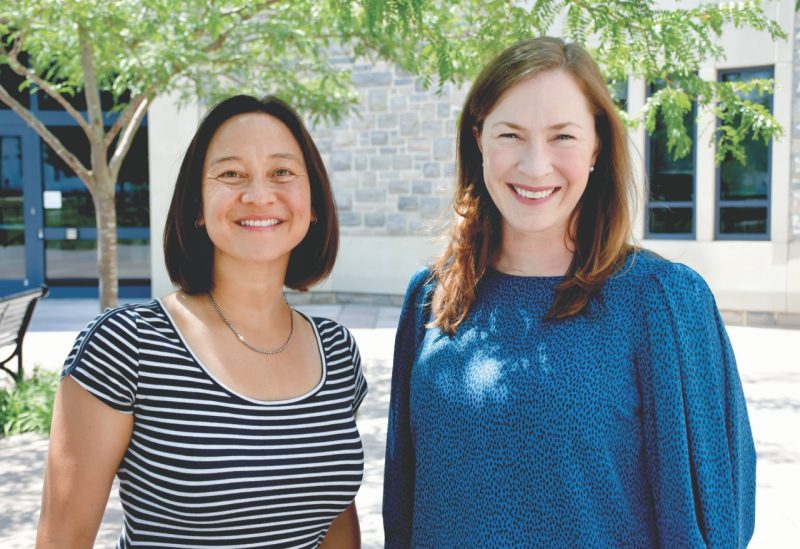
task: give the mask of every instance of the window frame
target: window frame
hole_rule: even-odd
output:
[[[645,153],[644,157],[645,167],[645,193],[646,200],[644,216],[644,238],[650,240],[695,240],[697,231],[697,156],[698,150],[697,127],[697,106],[693,100],[691,114],[693,122],[692,143],[691,154],[694,160],[694,165],[692,173],[692,201],[660,200],[651,200],[652,162],[652,135],[645,130]],[[691,208],[692,231],[688,233],[669,233],[651,232],[650,227],[650,213],[654,205],[656,209],[668,210],[674,208]],[[646,85],[646,98],[653,94],[653,85]]]
[[[721,200],[721,163],[715,165],[715,204],[714,239],[720,241],[771,241],[771,225],[772,213],[771,209],[772,189],[772,151],[773,139],[767,145],[767,179],[769,183],[767,187],[767,197],[763,199],[750,199],[742,201],[726,200]],[[765,222],[766,232],[762,234],[744,233],[721,233],[721,208],[741,208],[766,207],[766,217]],[[770,70],[774,80],[775,69],[774,65],[761,65],[757,66],[717,69],[717,82],[722,82],[723,74],[738,72],[749,72],[753,73],[765,70]],[[774,93],[769,95],[769,105],[770,113],[774,113]]]

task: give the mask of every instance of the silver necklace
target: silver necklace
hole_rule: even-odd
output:
[[[287,348],[294,334],[294,309],[288,304],[284,296],[284,301],[290,309],[290,334],[284,343],[275,349],[263,349],[252,345],[247,342],[244,336],[240,334],[228,320],[209,291],[207,294],[214,309],[220,318],[224,323],[244,346],[253,351],[260,354],[269,355],[279,354]]]

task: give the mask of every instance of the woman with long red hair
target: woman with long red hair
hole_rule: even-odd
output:
[[[443,255],[411,279],[396,340],[386,460],[383,514],[388,547],[745,547],[754,527],[755,454],[743,393],[731,347],[710,290],[697,272],[632,246],[630,206],[634,185],[626,134],[597,65],[582,47],[553,38],[537,38],[511,45],[483,70],[466,98],[458,130],[457,175],[451,236]]]

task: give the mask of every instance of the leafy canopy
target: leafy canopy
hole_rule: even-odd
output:
[[[14,47],[26,53],[30,68],[62,94],[71,95],[84,88],[84,76],[80,60],[80,30],[90,35],[98,86],[112,93],[122,111],[129,97],[177,92],[185,100],[193,96],[210,101],[232,93],[272,93],[284,97],[314,119],[340,119],[356,101],[347,71],[330,61],[342,49],[392,60],[407,71],[421,75],[428,86],[473,77],[492,56],[515,40],[552,33],[589,45],[610,83],[640,76],[649,84],[660,80],[666,85],[651,97],[644,111],[628,122],[642,120],[651,131],[660,112],[667,127],[668,147],[679,156],[689,152],[691,139],[683,125],[683,115],[691,110],[693,101],[713,109],[719,121],[716,134],[719,159],[729,152],[741,159],[744,134],[765,140],[781,135],[781,127],[763,106],[746,98],[754,88],[771,94],[772,82],[724,83],[702,80],[696,75],[705,62],[725,58],[718,40],[724,29],[750,27],[777,39],[786,37],[778,24],[766,17],[762,1],[732,2],[662,10],[645,0],[194,0],[5,0],[0,8],[0,36],[4,36],[0,64],[7,62]]]

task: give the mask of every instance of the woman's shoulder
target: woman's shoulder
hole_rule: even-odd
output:
[[[138,356],[141,349],[142,335],[148,325],[152,326],[155,320],[164,314],[159,312],[158,302],[154,300],[148,303],[134,303],[106,309],[87,324],[77,337],[65,361],[61,376],[70,375],[81,382],[88,375],[94,380],[95,390],[103,392],[97,387],[104,384],[106,376],[115,376],[121,371],[133,387],[138,365]],[[93,357],[88,362],[84,359],[88,356]]]
[[[415,291],[423,286],[431,284],[433,280],[433,267],[428,264],[417,269],[412,275],[409,280],[407,291]]]
[[[164,326],[164,314],[157,300],[146,303],[133,303],[105,309],[85,325],[76,338],[73,346],[68,356],[67,364],[76,359],[83,353],[87,345],[111,338],[118,342],[126,342],[126,348],[132,349],[136,348],[139,340],[139,335],[145,326],[157,327],[153,325],[160,323]]]
[[[435,286],[435,274],[432,266],[426,265],[414,272],[410,278],[407,288],[404,301],[406,305],[410,303],[417,303],[422,299],[427,299]]]
[[[639,248],[631,251],[622,268],[610,278],[612,280],[632,289],[642,290],[658,286],[672,293],[690,293],[708,290],[708,286],[700,274],[690,267],[684,264],[666,259],[651,251]]]
[[[163,319],[163,310],[156,299],[146,303],[132,303],[106,309],[100,313],[86,325],[83,332],[92,332],[101,327],[112,330],[116,327],[124,328],[126,326],[134,330],[140,322],[151,323],[154,319]]]
[[[349,345],[354,345],[355,340],[349,329],[338,321],[322,316],[312,315],[297,311],[313,325],[320,338],[323,347],[329,350],[333,347],[344,344]]]
[[[611,303],[616,303],[627,309],[637,318],[646,321],[663,316],[673,318],[690,319],[694,322],[700,317],[710,319],[714,316],[717,309],[715,297],[705,280],[692,268],[682,263],[671,261],[645,249],[636,249],[627,258],[624,265],[609,281],[608,289],[604,293]]]

